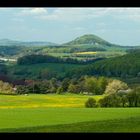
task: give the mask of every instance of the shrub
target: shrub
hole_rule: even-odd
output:
[[[63,87],[59,87],[57,90],[56,94],[60,94],[63,93]]]
[[[96,100],[90,97],[91,98],[87,98],[89,99],[85,102],[85,107],[89,108],[96,107]]]
[[[6,82],[0,81],[0,93],[3,94],[15,94],[14,90],[13,89],[12,85]]]
[[[128,106],[131,107],[139,107],[140,105],[140,89],[138,88],[137,88],[132,91],[133,92],[128,93],[126,97],[128,101]]]
[[[128,103],[128,100],[126,95],[124,95],[121,97],[121,101],[122,107],[126,107]]]
[[[121,105],[121,99],[118,95],[114,94],[109,94],[111,95],[108,95],[103,98],[99,100],[99,103],[101,107],[120,107]]]

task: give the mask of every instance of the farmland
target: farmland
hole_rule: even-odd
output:
[[[0,132],[43,132],[47,133],[60,132],[74,132],[72,133],[82,132],[86,133],[91,132],[128,132],[140,132],[140,49],[139,30],[140,32],[139,20],[140,8],[109,8],[74,8],[40,7],[28,8],[0,8],[1,25],[0,40]],[[131,19],[133,14],[134,19]]]
[[[68,107],[72,108],[83,108],[84,106],[85,101],[89,98],[87,97],[91,97],[92,96],[82,95],[78,95],[67,93],[69,94],[63,95],[56,95],[50,94],[46,95],[40,94],[42,95],[34,94],[30,94],[29,96],[21,95],[16,96],[8,95],[10,96],[1,95],[0,98],[0,109],[18,108],[50,108],[59,107],[64,108]],[[103,97],[99,95],[93,97],[97,100],[98,100]]]
[[[68,94],[66,95],[37,95],[33,94],[28,96],[23,95],[13,96],[9,96],[1,95],[0,98],[0,132],[140,132],[139,120],[140,114],[140,110],[137,108],[84,108],[84,103],[89,96],[83,95]],[[103,96],[92,96],[98,101]]]

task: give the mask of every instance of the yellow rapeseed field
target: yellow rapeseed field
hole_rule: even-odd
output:
[[[90,55],[97,54],[97,52],[91,51],[89,52],[78,52],[74,54],[81,55]]]
[[[44,95],[31,94],[27,96],[21,95],[14,96],[6,95],[0,95],[0,109],[5,109],[22,108],[54,108],[58,107],[63,108],[75,108],[83,108],[86,100],[91,96],[85,95],[77,95],[73,94],[59,95],[56,94],[52,95],[50,94]],[[92,96],[94,98],[98,101],[103,96]]]

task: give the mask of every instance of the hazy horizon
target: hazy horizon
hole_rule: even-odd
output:
[[[140,31],[140,8],[48,8],[42,7],[40,8],[0,8],[0,16],[1,20],[0,25],[0,39],[7,39],[19,41],[44,41],[56,43],[61,44],[72,40],[79,36],[86,34],[93,34],[98,36],[109,42],[116,44],[123,45],[140,45],[140,39],[139,41]]]

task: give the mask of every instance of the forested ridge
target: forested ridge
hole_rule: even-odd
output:
[[[123,78],[132,77],[139,77],[140,75],[140,53],[139,51],[137,52],[134,51],[134,52],[121,56],[112,58],[110,58],[98,61],[92,64],[91,64],[80,70],[73,70],[73,73],[78,74],[78,73],[82,75],[84,74],[93,75],[102,75],[112,77],[119,77]]]

